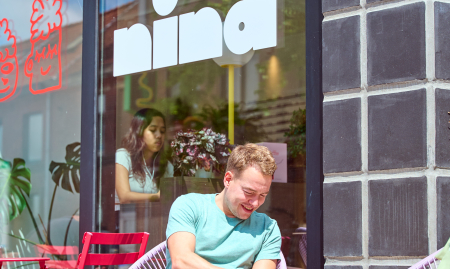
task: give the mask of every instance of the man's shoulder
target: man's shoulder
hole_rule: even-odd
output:
[[[278,228],[278,226],[277,221],[271,218],[267,215],[265,213],[255,212],[251,215],[251,221],[255,224],[261,227],[261,226],[264,227],[265,230],[269,230],[274,229],[274,227]]]
[[[182,195],[177,198],[176,201],[179,205],[199,207],[202,206],[207,205],[211,198],[211,194],[202,194],[194,193],[190,193],[188,194]]]

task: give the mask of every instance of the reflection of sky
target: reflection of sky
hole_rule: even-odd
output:
[[[0,0],[0,19],[7,18],[10,24],[10,27],[13,32],[15,31],[16,38],[18,42],[30,39],[31,34],[30,32],[31,24],[30,20],[32,13],[32,5],[35,0]],[[63,5],[61,10],[63,14],[63,26],[82,21],[82,8],[83,0],[63,0]],[[7,44],[6,40],[0,37],[0,46]]]
[[[100,12],[103,12],[108,11],[115,8],[123,5],[130,2],[132,2],[135,0],[102,0],[100,3]]]

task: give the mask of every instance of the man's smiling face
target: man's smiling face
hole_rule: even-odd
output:
[[[244,220],[249,218],[251,214],[259,208],[263,204],[268,193],[272,182],[272,176],[262,174],[259,169],[249,166],[238,175],[234,172],[229,171],[226,173],[224,182],[226,190],[224,195],[224,199],[226,206],[224,209],[225,213],[228,217],[236,217]]]

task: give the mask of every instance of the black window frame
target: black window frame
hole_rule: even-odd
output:
[[[322,83],[322,0],[305,0],[306,8],[305,12],[306,16],[306,122],[306,160],[307,204],[307,225],[308,229],[307,244],[308,257],[306,262],[310,268],[324,268],[323,243],[323,194],[322,190],[324,177],[323,172],[323,159],[322,104],[323,100]],[[100,13],[99,6],[100,0],[83,1],[83,34],[82,79],[81,156],[80,209],[79,244],[81,249],[83,236],[85,232],[98,230],[97,210],[98,206],[98,173],[97,175],[99,144],[98,96],[99,84],[99,19]]]

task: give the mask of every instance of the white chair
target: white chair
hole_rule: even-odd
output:
[[[439,250],[425,258],[412,266],[408,269],[437,269],[439,264],[439,260],[434,257],[442,250]]]
[[[149,251],[134,263],[129,269],[162,269],[166,268],[166,242],[164,241]],[[285,259],[281,251],[280,252],[281,259],[278,262],[277,269],[288,269],[286,264]]]

